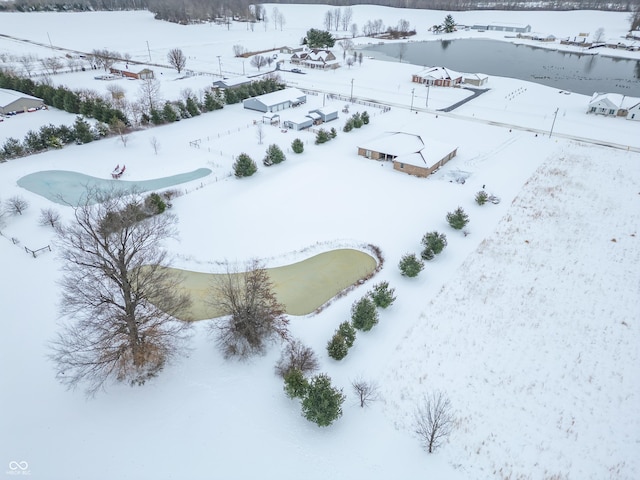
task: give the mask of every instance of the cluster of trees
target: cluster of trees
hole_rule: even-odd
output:
[[[316,135],[315,144],[320,144],[325,143],[329,141],[337,136],[337,131],[333,127],[328,131],[323,128],[320,128]]]
[[[349,350],[354,344],[356,337],[356,331],[360,330],[365,332],[370,330],[379,322],[378,308],[383,309],[388,308],[395,300],[395,289],[389,287],[389,282],[383,281],[373,286],[373,289],[358,301],[354,302],[351,308],[351,318],[350,323],[346,321],[340,324],[327,344],[327,351],[330,357],[336,360],[340,360],[347,356]]]
[[[224,102],[227,104],[232,104],[239,103],[248,98],[284,89],[286,85],[276,76],[270,76],[266,78],[232,88],[228,88],[224,90]]]
[[[331,9],[326,12],[324,18],[324,26],[327,31],[332,30],[337,31],[340,29],[347,31],[351,25],[352,27],[351,21],[353,14],[352,8],[348,6],[343,9],[339,8]]]
[[[433,231],[425,234],[421,241],[423,248],[420,257],[413,253],[408,253],[402,256],[398,266],[403,276],[414,277],[418,275],[424,268],[424,261],[429,261],[442,252],[447,245],[447,239],[445,234]],[[469,222],[469,218],[465,211],[459,206],[457,209],[446,214],[446,219],[448,223],[453,229],[462,230]]]
[[[268,20],[266,9],[260,4],[255,4],[248,0],[212,0],[205,2],[194,0],[76,0],[69,1],[51,0],[16,0],[12,2],[3,2],[0,6],[0,11],[88,11],[105,10],[109,11],[146,9],[154,13],[156,19],[183,24],[196,23],[204,21],[215,21],[228,24],[232,21],[243,21],[250,25],[262,21],[266,24]],[[640,4],[638,0],[603,2],[599,0],[568,0],[561,2],[547,0],[539,2],[526,1],[515,3],[511,0],[462,0],[452,3],[447,0],[328,0],[325,4],[345,7],[340,13],[338,25],[344,26],[347,11],[352,5],[367,4],[403,8],[455,11],[484,10],[576,10],[580,9],[614,11],[629,11]],[[269,3],[306,4],[316,4],[317,0],[299,0],[283,1],[277,0]],[[335,8],[331,15],[331,24],[336,25]]]
[[[22,141],[12,137],[7,138],[4,143],[0,148],[0,161],[4,161],[25,156],[52,149],[57,149],[62,148],[66,145],[73,143],[81,144],[93,141],[108,135],[113,130],[107,125],[99,123],[94,126],[90,125],[86,120],[79,116],[77,116],[74,125],[70,127],[65,125],[55,126],[51,124],[42,126],[38,131],[29,130]]]
[[[365,111],[361,114],[358,112],[354,113],[345,123],[343,130],[345,132],[350,132],[354,128],[360,128],[364,125],[368,125],[370,121],[369,113]]]
[[[224,101],[219,92],[212,90],[207,90],[204,95],[203,102],[199,101],[196,96],[191,93],[186,94],[186,100],[178,100],[164,103],[162,110],[155,106],[151,107],[150,114],[143,116],[143,121],[147,121],[155,125],[175,122],[180,120],[197,116],[203,113],[218,110],[224,108]]]

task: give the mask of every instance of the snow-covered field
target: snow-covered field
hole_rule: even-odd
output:
[[[0,242],[3,333],[0,337],[0,470],[11,476],[10,462],[26,462],[33,479],[310,478],[575,479],[634,479],[640,477],[639,361],[640,249],[637,230],[640,216],[640,123],[585,115],[588,97],[509,79],[490,77],[490,91],[447,115],[433,111],[459,100],[459,91],[431,88],[427,110],[425,92],[412,92],[410,76],[418,66],[365,60],[362,65],[330,72],[281,73],[291,85],[347,95],[376,99],[394,106],[385,114],[370,106],[371,124],[343,134],[344,114],[335,124],[338,137],[317,147],[310,133],[267,128],[264,144],[259,145],[253,122],[261,116],[238,105],[170,125],[131,134],[126,146],[114,138],[0,164],[0,199],[22,194],[31,204],[23,216],[8,217]],[[243,364],[224,360],[207,334],[205,321],[197,326],[189,356],[165,369],[157,380],[139,388],[114,385],[91,401],[56,384],[46,345],[57,331],[59,261],[55,251],[32,258],[23,251],[53,243],[51,230],[38,225],[40,208],[61,208],[15,185],[20,176],[40,170],[61,169],[107,178],[115,164],[125,164],[128,180],[155,178],[207,167],[214,171],[210,177],[179,187],[187,193],[174,202],[181,238],[168,244],[178,266],[208,270],[215,261],[260,258],[274,264],[308,251],[371,243],[380,247],[387,262],[375,279],[334,302],[319,315],[291,318],[292,331],[319,354],[322,368],[347,395],[342,419],[322,430],[301,417],[298,403],[287,399],[273,370],[279,348]],[[309,27],[320,28],[326,6],[277,6],[287,19],[283,31],[262,27],[180,26],[154,21],[147,12],[68,14],[0,14],[3,33],[54,45],[84,51],[102,47],[144,58],[148,40],[155,63],[165,63],[167,49],[182,48],[193,71],[217,73],[219,54],[223,71],[242,73],[242,61],[232,57],[232,45],[240,43],[249,49],[295,44]],[[387,131],[418,127],[437,140],[458,145],[458,156],[428,180],[406,176],[383,164],[357,156],[357,146]],[[626,14],[594,12],[465,12],[453,14],[458,22],[506,21],[531,24],[534,29],[560,36],[603,27],[608,35],[623,35],[628,25]],[[349,318],[349,306],[380,280],[388,280],[399,298],[370,333],[360,334],[348,356],[340,363],[327,358],[325,345],[339,323]],[[449,441],[433,455],[425,454],[413,432],[411,416],[421,396],[436,389],[448,393],[458,421]],[[420,251],[422,234],[436,229],[447,234],[449,245],[415,280],[402,277],[396,266],[403,253]],[[388,26],[405,17],[427,38],[426,26],[441,22],[446,12],[418,11],[353,6],[355,23],[382,17]],[[73,122],[74,116],[51,110],[15,116],[0,123],[0,141],[46,123]],[[161,92],[165,99],[178,98],[182,89],[202,90],[215,76],[201,75],[181,79],[169,69],[161,70]],[[363,411],[357,404],[349,383],[358,376],[379,382],[382,399]],[[240,181],[228,176],[234,156],[245,150],[261,165],[256,176]],[[56,75],[51,81],[103,90],[107,86],[86,72]],[[468,237],[449,228],[444,216],[461,205],[471,218]],[[266,169],[260,161],[270,143],[278,143],[288,155],[286,163]],[[49,55],[51,50],[0,40],[0,51]],[[503,199],[499,205],[477,206],[472,198],[482,186]],[[286,150],[296,136],[305,141],[305,152],[298,156]],[[310,95],[308,105],[341,106],[345,103]],[[630,147],[610,148],[564,138],[573,136]],[[137,96],[137,82],[122,80],[129,99]],[[150,142],[155,137],[161,145],[156,156]],[[557,107],[554,135],[548,136]],[[199,138],[200,149],[188,144]]]

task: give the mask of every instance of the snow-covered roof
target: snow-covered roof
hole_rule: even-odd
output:
[[[621,94],[596,92],[593,95],[589,103],[590,106],[597,104],[605,105],[606,107],[614,109],[627,109],[634,106],[640,102],[639,98],[627,96]]]
[[[22,98],[25,98],[42,101],[42,99],[29,95],[17,91],[6,89],[0,88],[0,106],[8,105],[13,102]]]
[[[252,80],[245,76],[236,76],[238,77],[233,77],[215,81],[214,84],[223,84],[227,86],[228,87],[232,87],[241,85],[252,82],[250,81]]]
[[[442,79],[454,79],[459,78],[463,75],[461,73],[451,70],[445,67],[429,67],[415,74],[422,78],[431,78],[435,80]]]
[[[287,102],[287,101],[296,102],[302,97],[306,97],[304,93],[298,89],[294,88],[287,88],[285,89],[265,94],[259,96],[254,98],[258,100],[266,105],[275,105]]]
[[[514,28],[523,29],[529,28],[531,26],[528,24],[514,23],[496,22],[492,22],[488,24],[489,26],[506,27]]]
[[[302,124],[310,122],[313,122],[313,119],[305,114],[301,113],[295,113],[292,111],[287,111],[286,117],[283,114],[284,121],[293,123],[298,124]]]
[[[387,132],[387,133],[370,142],[361,145],[360,148],[383,153],[395,156],[395,161],[411,165],[423,167],[430,167],[458,148],[454,145],[445,143],[414,132]]]

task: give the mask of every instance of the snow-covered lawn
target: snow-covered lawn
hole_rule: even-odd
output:
[[[298,86],[334,93],[373,99],[393,105],[390,112],[352,104],[350,112],[368,110],[371,124],[343,134],[344,114],[333,124],[339,136],[324,145],[314,145],[314,134],[265,126],[265,142],[259,145],[254,124],[262,116],[236,105],[178,123],[132,133],[125,147],[117,137],[0,164],[1,200],[20,194],[31,203],[23,216],[8,217],[0,242],[3,333],[0,338],[0,469],[25,460],[33,478],[151,479],[156,478],[339,478],[546,479],[634,479],[640,476],[639,362],[640,249],[637,230],[640,217],[640,123],[585,114],[588,97],[510,79],[491,77],[488,92],[447,115],[433,111],[459,100],[457,91],[431,88],[427,112],[425,91],[413,91],[409,75],[422,67],[365,60],[362,65],[330,72],[282,73],[284,79]],[[257,257],[274,266],[331,248],[375,244],[382,250],[386,265],[373,280],[338,299],[320,314],[291,318],[292,333],[314,349],[321,359],[321,367],[347,395],[343,418],[323,430],[301,418],[299,404],[286,398],[273,368],[279,348],[243,364],[225,360],[206,333],[206,320],[197,325],[189,356],[166,368],[157,380],[137,389],[115,384],[91,401],[56,384],[47,346],[56,331],[60,273],[56,250],[33,258],[23,250],[53,244],[52,230],[38,225],[40,208],[58,208],[66,219],[71,212],[17,186],[19,177],[41,170],[69,170],[108,179],[115,164],[127,164],[126,180],[144,180],[205,168],[214,171],[209,177],[182,185],[172,211],[179,217],[180,238],[166,243],[178,267],[211,272],[223,261],[241,262]],[[155,21],[145,12],[73,14],[0,14],[4,33],[48,43],[74,49],[110,48],[145,56],[147,39],[158,62],[163,62],[168,48],[183,47],[194,70],[217,72],[219,51],[224,67],[242,72],[242,62],[232,57],[232,46],[293,45],[309,27],[318,27],[327,6],[278,6],[288,19],[284,32],[204,25],[185,27]],[[357,146],[386,132],[417,128],[439,141],[458,145],[458,155],[428,180],[407,176],[382,163],[357,156]],[[600,27],[622,34],[627,25],[626,14],[591,12],[464,12],[454,15],[459,22],[506,21],[528,24],[557,36]],[[350,305],[381,280],[388,280],[398,297],[371,332],[359,335],[347,358],[337,363],[326,356],[326,344],[338,324],[349,318]],[[425,454],[413,432],[411,415],[422,395],[436,389],[448,393],[458,421],[449,441],[433,455]],[[422,236],[433,229],[447,234],[448,246],[415,280],[402,277],[396,265],[404,253],[420,253]],[[381,17],[391,26],[404,17],[422,26],[441,22],[445,12],[411,11],[354,6],[357,23]],[[73,122],[74,116],[50,110],[15,116],[0,123],[0,141],[46,123]],[[214,77],[202,75],[181,79],[168,69],[162,73],[162,95],[176,99],[183,88],[202,89]],[[358,376],[379,382],[381,399],[366,410],[359,407],[349,385]],[[238,180],[229,175],[235,156],[245,150],[261,167],[254,177]],[[448,227],[444,215],[461,205],[471,218],[467,236]],[[55,76],[74,88],[106,86],[86,72]],[[284,163],[266,169],[260,161],[270,143],[278,143],[288,156]],[[474,194],[484,186],[503,201],[477,207]],[[343,106],[344,102],[310,94],[307,106]],[[566,139],[563,134],[631,147],[614,149]],[[305,142],[305,153],[296,156],[289,147],[297,136]],[[136,97],[137,82],[123,81],[131,98]],[[102,27],[118,23],[118,36]],[[160,145],[156,155],[150,143],[154,137]],[[548,136],[557,107],[554,136]],[[418,113],[408,110],[413,96]]]

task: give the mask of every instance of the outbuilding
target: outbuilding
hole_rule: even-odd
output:
[[[420,177],[426,177],[448,162],[452,158],[456,156],[458,147],[428,138],[420,134],[407,132],[388,132],[383,135],[358,147],[358,154],[371,159],[392,161],[394,170]]]
[[[27,95],[17,91],[0,88],[0,114],[8,115],[9,114],[26,112],[32,109],[38,109],[44,107],[44,101],[41,99],[33,96]]]
[[[309,112],[310,114],[314,113],[319,115],[321,121],[324,123],[334,120],[338,118],[338,110],[332,108],[325,107],[321,108],[315,109]]]
[[[263,112],[274,112],[297,106],[306,103],[306,95],[298,89],[292,88],[285,88],[287,89],[277,91],[246,99],[243,102],[244,108]]]
[[[156,77],[152,69],[145,68],[135,68],[137,69],[130,68],[128,64],[124,65],[120,65],[116,64],[109,68],[110,73],[116,75],[123,77],[134,79],[152,79]]]
[[[311,127],[314,122],[313,118],[307,115],[302,114],[296,115],[297,114],[288,115],[283,122],[283,126],[290,129],[295,130],[300,130]]]

